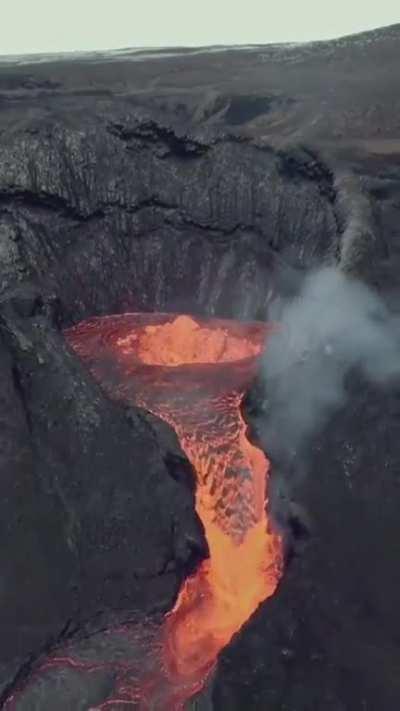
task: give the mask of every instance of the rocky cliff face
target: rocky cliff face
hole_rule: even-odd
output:
[[[15,673],[56,642],[66,638],[90,620],[107,617],[107,613],[131,610],[148,614],[168,609],[174,600],[185,572],[207,552],[202,527],[194,512],[194,491],[190,485],[191,469],[170,429],[139,410],[121,408],[109,402],[66,347],[51,315],[52,307],[36,294],[26,291],[2,302],[1,310],[1,466],[3,547],[2,554],[0,680],[5,695]]]
[[[338,245],[332,178],[329,170],[305,150],[298,156],[281,156],[229,137],[203,141],[178,136],[177,132],[152,120],[138,119],[133,112],[120,123],[112,116],[97,118],[95,127],[87,120],[72,128],[63,123],[33,135],[19,132],[13,137],[5,133],[1,149],[0,190],[2,249],[5,289],[28,279],[41,284],[48,294],[56,294],[61,300],[64,318],[70,321],[92,314],[133,310],[186,310],[250,317],[265,307],[273,285],[273,273],[278,254],[292,252],[303,265],[315,263],[324,255],[333,254]]]
[[[296,290],[308,268],[330,263],[367,281],[394,310],[398,308],[400,158],[395,64],[400,40],[398,27],[353,38],[301,47],[265,47],[216,51],[108,55],[37,63],[27,59],[0,64],[0,178],[1,408],[0,453],[4,542],[2,549],[0,670],[5,691],[35,655],[95,615],[133,608],[148,612],[170,606],[184,572],[205,550],[202,532],[193,511],[193,492],[170,474],[188,464],[164,427],[135,410],[126,411],[108,401],[66,348],[59,329],[87,316],[131,310],[186,311],[244,318],[267,318],[273,303]],[[397,391],[377,390],[355,378],[350,384],[350,406],[334,418],[313,444],[307,476],[288,478],[290,506],[307,512],[290,520],[295,553],[277,596],[263,607],[223,655],[213,686],[214,709],[373,711],[396,711],[400,698],[396,674],[400,623],[397,607],[400,585],[397,573],[399,428]]]

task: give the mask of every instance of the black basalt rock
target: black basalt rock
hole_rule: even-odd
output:
[[[207,551],[202,527],[194,511],[194,490],[183,479],[182,471],[190,467],[175,440],[164,433],[167,426],[152,419],[151,426],[142,413],[131,408],[129,418],[123,407],[109,401],[67,347],[61,334],[47,317],[46,299],[28,290],[2,302],[0,309],[1,343],[1,418],[0,440],[2,549],[1,558],[1,596],[0,689],[8,688],[12,682],[13,672],[76,630],[89,619],[111,611],[135,610],[147,614],[168,609],[172,604],[184,575]]]

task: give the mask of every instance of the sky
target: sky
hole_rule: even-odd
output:
[[[3,0],[6,10],[2,7],[0,29],[0,54],[14,54],[38,52],[56,52],[155,46],[197,46],[217,44],[239,44],[305,41],[330,38],[400,22],[400,0],[383,0],[368,3],[355,0],[256,0]]]

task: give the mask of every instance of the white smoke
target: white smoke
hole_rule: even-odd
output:
[[[292,454],[302,454],[313,436],[324,427],[330,415],[346,402],[345,378],[357,366],[370,381],[383,384],[400,375],[399,322],[387,309],[381,299],[364,284],[332,268],[323,268],[308,275],[297,297],[285,302],[280,302],[270,316],[280,322],[279,332],[268,341],[262,372],[266,397],[264,407],[266,417],[264,431],[266,448],[271,442],[271,437],[286,443]]]

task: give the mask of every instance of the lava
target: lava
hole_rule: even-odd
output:
[[[263,452],[248,440],[241,405],[244,394],[255,375],[271,327],[257,322],[249,323],[166,314],[127,314],[90,319],[66,331],[67,341],[82,359],[110,397],[143,407],[166,421],[175,429],[183,449],[193,466],[196,476],[196,510],[204,526],[210,555],[184,583],[173,610],[166,615],[160,634],[161,660],[139,685],[129,680],[129,667],[120,670],[113,699],[106,701],[99,709],[113,708],[140,699],[141,708],[179,711],[194,694],[202,689],[215,665],[219,653],[263,601],[274,593],[281,574],[281,539],[272,529],[267,518],[267,484],[269,464]],[[65,656],[48,661],[50,667],[66,665]]]
[[[279,579],[281,567],[281,543],[278,535],[271,530],[266,515],[266,487],[269,465],[264,453],[249,442],[240,408],[244,393],[256,372],[258,358],[263,351],[269,328],[261,323],[248,324],[214,319],[204,320],[187,316],[129,314],[90,320],[72,328],[68,334],[68,340],[112,396],[140,405],[167,421],[176,431],[182,446],[197,475],[196,509],[205,529],[210,555],[184,584],[174,608],[166,618],[164,632],[164,661],[168,676],[176,686],[182,684],[191,694],[201,687],[215,663],[218,654],[263,600],[272,595]],[[110,363],[114,366],[113,377],[109,375]]]

